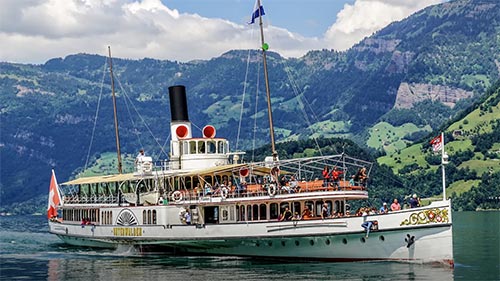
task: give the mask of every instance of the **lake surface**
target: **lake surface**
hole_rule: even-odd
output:
[[[453,216],[454,224],[454,248],[455,268],[424,264],[387,262],[326,263],[322,262],[298,263],[264,260],[252,258],[222,257],[172,257],[138,253],[129,248],[124,248],[112,251],[78,248],[65,245],[56,236],[49,234],[45,216],[18,216],[0,217],[0,280],[84,280],[88,281],[107,280],[188,280],[192,281],[229,280],[265,280],[270,279],[295,280],[433,280],[500,280],[500,212],[454,212]]]

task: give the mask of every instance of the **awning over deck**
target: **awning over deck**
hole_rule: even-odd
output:
[[[265,175],[269,175],[271,171],[271,168],[243,163],[244,164],[234,164],[211,167],[206,169],[202,169],[190,171],[184,171],[180,170],[172,171],[159,171],[149,175],[138,175],[133,173],[123,174],[106,175],[102,176],[84,177],[75,179],[61,184],[63,185],[72,185],[91,184],[102,183],[119,182],[161,177],[174,177],[199,176],[214,175],[238,173],[242,169],[247,168],[251,174],[260,176]]]
[[[76,179],[63,183],[61,184],[64,185],[70,185],[91,184],[100,183],[117,182],[121,182],[129,180],[139,179],[141,177],[134,176],[133,172],[132,173],[124,174],[106,175],[102,176],[84,177]]]

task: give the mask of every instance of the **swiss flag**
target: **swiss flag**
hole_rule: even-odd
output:
[[[57,217],[57,207],[62,204],[60,203],[62,202],[54,170],[52,170],[52,175],[49,190],[48,204],[47,213],[47,217],[50,219],[56,217]]]
[[[442,136],[443,135],[439,135],[431,140],[430,143],[432,145],[434,153],[435,152],[441,151],[443,143]]]

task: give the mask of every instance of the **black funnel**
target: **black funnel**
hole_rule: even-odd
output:
[[[170,105],[171,115],[171,122],[178,121],[182,121],[189,122],[188,112],[187,107],[187,103],[185,86],[181,85],[175,85],[177,86],[172,86],[168,88],[169,92]]]

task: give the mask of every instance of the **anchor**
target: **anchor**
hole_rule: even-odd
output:
[[[407,242],[407,248],[408,248],[412,245],[414,244],[415,240],[415,236],[410,236],[410,234],[407,234],[407,238],[405,238],[405,242]]]

